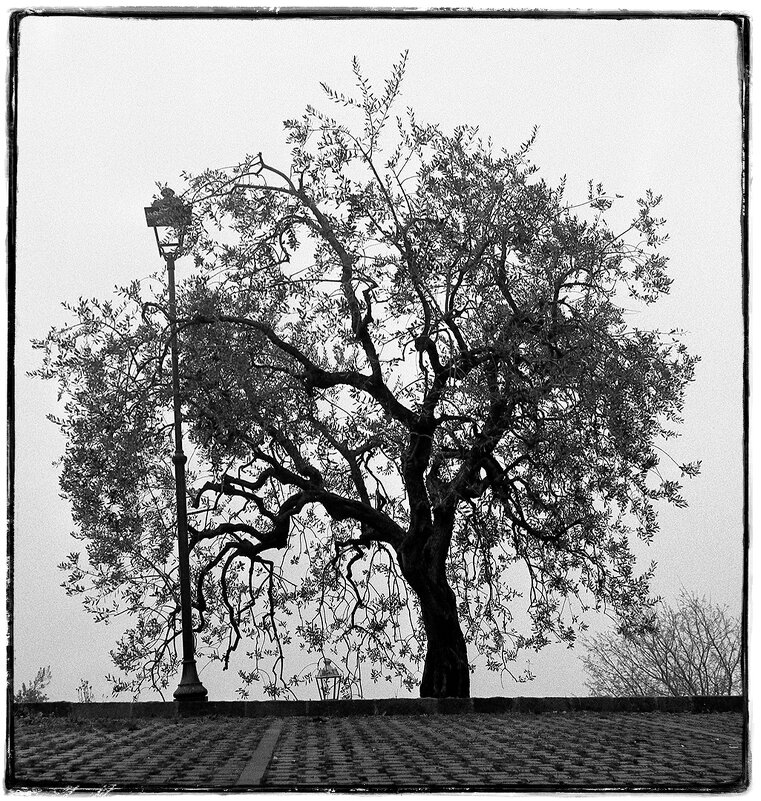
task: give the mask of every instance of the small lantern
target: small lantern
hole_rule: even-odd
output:
[[[155,200],[151,206],[145,208],[146,220],[148,227],[153,227],[159,252],[164,259],[175,257],[182,246],[185,228],[190,224],[192,218],[190,205],[186,204],[176,195],[172,189],[165,187],[161,192],[162,197]],[[162,234],[158,233],[161,228]]]
[[[320,696],[321,700],[338,700],[342,679],[342,674],[330,659],[323,658],[323,666],[318,669],[315,678]]]

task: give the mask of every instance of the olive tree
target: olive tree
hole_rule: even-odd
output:
[[[574,205],[540,177],[529,156],[535,133],[514,152],[496,148],[468,124],[450,131],[394,111],[404,72],[404,57],[377,93],[354,62],[357,90],[350,96],[323,86],[341,121],[312,107],[284,124],[292,152],[290,164],[272,165],[264,153],[246,157],[236,167],[183,176],[193,219],[184,235],[187,271],[177,290],[184,427],[192,448],[189,466],[190,535],[198,650],[225,663],[242,640],[254,665],[240,673],[247,682],[264,676],[267,692],[277,695],[305,678],[283,672],[289,649],[336,654],[353,677],[397,677],[426,696],[468,696],[470,685],[469,643],[490,669],[512,671],[519,650],[558,640],[572,644],[587,608],[607,606],[625,615],[648,607],[651,564],[638,571],[630,543],[656,535],[658,501],[683,504],[678,480],[697,471],[697,464],[659,466],[664,441],[674,434],[695,363],[674,331],[640,330],[626,323],[622,303],[651,304],[670,289],[657,196],[648,190],[636,203],[630,224],[617,231],[605,221],[615,199],[590,182],[587,198]],[[125,287],[114,300],[72,303],[73,324],[49,333],[39,374],[59,381],[65,412],[53,417],[68,439],[60,482],[87,550],[65,560],[68,592],[79,594],[97,619],[125,613],[136,620],[112,655],[129,679],[117,681],[117,690],[164,685],[176,665],[178,610],[173,535],[167,301],[161,276]]]

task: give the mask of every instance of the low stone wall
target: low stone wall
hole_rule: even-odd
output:
[[[114,702],[94,703],[56,702],[14,704],[15,714],[37,714],[84,719],[93,718],[156,718],[215,715],[241,717],[324,717],[482,713],[505,713],[526,714],[584,712],[671,712],[678,713],[743,712],[746,708],[746,698],[739,696],[695,696],[691,697],[534,697],[447,698],[361,699],[326,701],[210,701],[200,704],[179,704],[175,702]]]

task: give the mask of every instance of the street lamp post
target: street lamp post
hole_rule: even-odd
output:
[[[175,450],[172,458],[175,475],[178,548],[183,666],[181,680],[173,696],[179,704],[207,701],[208,692],[199,679],[196,664],[191,602],[185,467],[187,459],[183,451],[182,434],[181,404],[179,388],[178,341],[175,289],[175,261],[182,244],[184,228],[190,222],[190,209],[168,188],[164,188],[161,197],[145,210],[147,226],[153,227],[159,252],[166,263],[168,280],[170,336]]]

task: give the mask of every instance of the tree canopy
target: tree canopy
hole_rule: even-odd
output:
[[[648,623],[639,630],[625,635],[615,632],[598,633],[587,642],[583,661],[587,675],[587,685],[594,695],[633,696],[690,696],[739,694],[742,690],[742,639],[739,619],[729,614],[726,607],[712,603],[694,594],[682,591],[675,605],[661,603],[649,617]]]
[[[286,659],[291,650],[334,655],[353,680],[393,678],[430,696],[469,694],[470,644],[492,670],[515,671],[517,653],[557,639],[572,644],[588,608],[612,607],[626,618],[648,607],[651,565],[638,572],[631,542],[654,538],[659,500],[683,506],[679,479],[697,472],[697,464],[660,466],[664,441],[674,435],[695,363],[674,331],[638,330],[624,316],[623,301],[651,304],[670,289],[657,196],[648,190],[637,202],[632,222],[617,232],[605,222],[615,199],[590,181],[587,200],[574,206],[540,177],[529,155],[536,132],[514,152],[496,148],[468,124],[449,132],[396,111],[406,55],[377,94],[354,62],[355,97],[322,86],[344,122],[312,107],[285,124],[292,163],[272,166],[264,153],[246,157],[237,167],[183,176],[192,213],[180,273],[178,312],[184,427],[189,444],[190,539],[199,652],[225,663],[243,640],[253,665],[241,673],[245,683],[261,679],[270,695],[291,691],[309,675],[288,674]],[[162,688],[175,669],[179,616],[175,561],[167,301],[162,274],[124,287],[113,300],[83,299],[69,306],[74,320],[37,344],[45,353],[40,375],[58,380],[65,411],[53,418],[68,438],[60,482],[87,554],[73,553],[64,563],[67,591],[80,595],[97,620],[128,614],[134,623],[115,649],[116,689],[137,692],[147,683]]]

